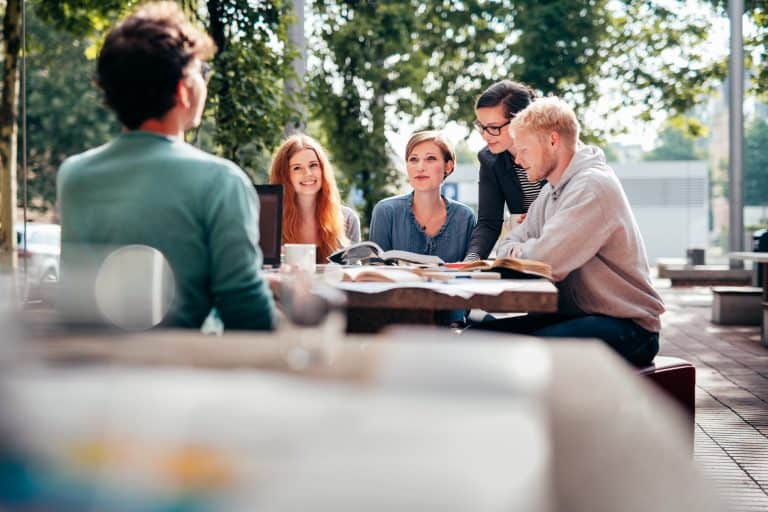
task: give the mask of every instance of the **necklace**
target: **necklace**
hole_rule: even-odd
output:
[[[413,205],[412,210],[417,224],[426,234],[435,234],[443,224],[447,216],[447,208],[444,202],[441,199],[441,207],[434,213],[425,219],[420,218],[416,211],[415,204]],[[435,227],[436,221],[440,223]]]

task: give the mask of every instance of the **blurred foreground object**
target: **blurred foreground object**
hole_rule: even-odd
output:
[[[57,309],[61,322],[78,325],[115,327],[132,331],[152,328],[165,320],[174,301],[176,286],[175,277],[167,260],[159,250],[144,245],[130,245],[121,247],[110,247],[90,248],[80,256],[78,271],[71,268],[60,288]],[[87,250],[83,247],[67,247],[67,251]]]
[[[3,372],[0,389],[2,397],[0,505],[25,508],[69,505],[68,510],[306,510],[641,511],[651,502],[655,511],[723,510],[707,483],[692,467],[683,413],[602,344],[583,340],[543,343],[533,338],[477,333],[449,339],[443,330],[404,328],[379,336],[347,337],[330,364],[320,358],[299,370],[286,361],[282,338],[231,332],[217,339],[189,332],[155,331],[117,337],[79,336],[27,340],[17,362]],[[42,359],[50,363],[47,367],[25,364]]]

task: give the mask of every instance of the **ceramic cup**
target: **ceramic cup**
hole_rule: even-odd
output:
[[[284,258],[283,263],[289,267],[309,273],[314,274],[316,267],[316,246],[313,244],[284,244]]]

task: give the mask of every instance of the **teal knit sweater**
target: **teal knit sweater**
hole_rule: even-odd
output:
[[[169,262],[176,281],[176,296],[164,325],[199,328],[214,305],[227,329],[272,329],[274,324],[274,304],[272,296],[260,273],[262,258],[258,245],[258,198],[245,173],[230,161],[210,155],[180,140],[148,132],[133,131],[122,134],[108,144],[69,158],[61,166],[58,177],[58,203],[62,224],[62,289],[66,292],[65,301],[76,300],[87,302],[93,294],[93,275],[106,254],[118,247],[133,244],[147,245],[160,251]]]

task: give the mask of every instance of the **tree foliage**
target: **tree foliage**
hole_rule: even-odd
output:
[[[659,135],[661,142],[656,148],[643,155],[643,160],[649,161],[672,160],[694,160],[699,159],[694,144],[694,140],[683,131],[678,128],[668,126],[663,128]]]
[[[67,156],[106,142],[121,129],[102,104],[101,95],[93,81],[96,53],[102,39],[114,22],[138,4],[138,0],[31,0],[28,9],[28,108],[29,156],[28,169],[30,206],[45,211],[55,202],[55,174],[62,160]],[[251,2],[247,0],[183,0],[179,3],[209,31],[219,48],[213,64],[214,74],[209,85],[209,96],[206,113],[200,133],[187,134],[206,149],[235,161],[251,173],[256,181],[265,181],[270,152],[281,139],[285,125],[293,120],[293,112],[283,91],[283,82],[291,73],[289,63],[292,54],[286,43],[286,24],[291,21],[287,10],[278,2]]]
[[[138,3],[138,0],[32,0],[27,2],[34,10],[35,16],[57,30],[67,33],[76,38],[92,38],[94,34],[103,32],[123,13],[132,6]]]
[[[609,112],[625,105],[643,105],[645,120],[668,108],[683,112],[705,95],[713,79],[724,75],[724,63],[712,63],[696,47],[709,30],[705,18],[682,8],[684,2],[650,2],[638,0],[434,0],[315,0],[313,8],[309,79],[311,126],[332,153],[344,192],[354,186],[362,194],[364,225],[376,200],[392,193],[402,177],[386,135],[408,121],[423,127],[442,128],[449,119],[470,124],[475,96],[487,85],[504,77],[525,81],[544,94],[559,94],[575,105],[578,114],[597,104]],[[286,41],[286,28],[292,17],[283,1],[257,2],[250,0],[180,0],[181,4],[204,24],[219,46],[209,90],[208,109],[196,143],[209,150],[237,161],[260,181],[265,179],[269,153],[281,140],[285,125],[296,119],[283,88],[293,55]],[[75,36],[70,42],[85,51],[95,48],[108,27],[138,0],[31,0],[36,12],[47,23]],[[87,95],[79,86],[70,94],[60,93],[63,112],[76,112],[65,122],[99,132],[104,126],[85,116]],[[49,65],[73,59],[72,72],[90,63],[68,52],[67,44],[53,42]],[[39,84],[40,99],[66,84],[47,79]],[[748,2],[748,10],[756,20],[764,11],[761,2]],[[604,136],[605,125],[585,126],[588,136]],[[64,140],[60,148],[39,149],[37,155],[67,153]],[[30,106],[30,114],[51,126],[70,126],[63,121],[43,120]],[[605,82],[613,85],[613,96],[605,97]]]
[[[614,111],[626,103],[644,103],[646,119],[667,106],[684,112],[707,91],[707,82],[720,71],[695,52],[695,45],[708,34],[705,20],[644,1],[626,0],[622,3],[599,0],[438,0],[430,3],[413,0],[318,0],[314,5],[318,20],[312,44],[317,58],[312,78],[314,114],[322,125],[322,134],[346,180],[363,190],[363,220],[367,222],[374,203],[388,194],[398,179],[385,134],[407,119],[425,127],[441,128],[449,118],[470,124],[475,97],[490,83],[506,77],[524,81],[543,94],[560,94],[577,107],[577,115],[602,99],[601,80],[612,76],[617,87]],[[605,135],[602,126],[585,126],[588,136]],[[691,75],[691,65],[699,71]]]
[[[752,26],[752,30],[748,31],[744,40],[744,49],[746,60],[746,69],[751,70],[752,76],[751,85],[751,92],[763,98],[768,97],[768,56],[768,19],[768,2],[764,0],[744,0],[744,12]],[[728,17],[728,0],[709,0],[723,16]],[[726,62],[721,64],[725,66]]]
[[[669,118],[659,134],[659,143],[654,149],[643,155],[643,160],[649,161],[672,160],[696,160],[705,157],[704,153],[700,148],[698,143],[704,133],[703,127],[697,119],[681,116]]]
[[[624,0],[615,13],[607,42],[611,47],[611,56],[603,72],[612,78],[616,88],[614,93],[622,101],[617,106],[642,106],[641,121],[651,120],[656,113],[667,111],[676,114],[683,114],[707,97],[725,76],[727,67],[724,63],[714,60],[705,51],[702,44],[708,36],[711,21],[701,9],[693,13],[685,10],[686,2],[648,2],[636,0]]]
[[[219,49],[214,61],[214,74],[209,85],[208,111],[214,122],[204,124],[203,129],[211,135],[212,145],[207,148],[236,162],[251,173],[256,181],[266,181],[268,155],[281,140],[285,126],[295,120],[295,112],[291,107],[292,98],[287,97],[284,91],[284,81],[292,75],[291,61],[293,53],[287,42],[287,26],[290,21],[289,10],[281,1],[255,2],[247,0],[207,0],[202,18]]]
[[[34,209],[45,211],[55,203],[55,188],[56,172],[63,159],[70,155],[104,143],[119,132],[120,127],[104,106],[101,96],[92,80],[94,72],[93,62],[86,58],[84,51],[93,43],[93,38],[78,37],[44,24],[33,9],[29,9],[27,24],[27,114],[28,156],[27,169],[30,206]],[[20,172],[18,177],[21,182],[24,176]]]

